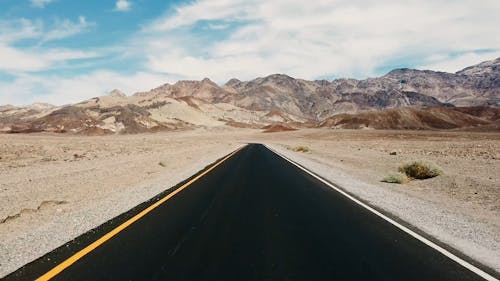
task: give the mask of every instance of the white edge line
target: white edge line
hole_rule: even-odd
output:
[[[390,218],[373,208],[352,196],[338,187],[329,182],[303,167],[294,161],[283,155],[272,148],[264,144],[265,147],[269,149],[273,152],[294,165],[320,181],[346,197],[361,206],[387,221],[398,228],[410,235],[454,261],[478,275],[486,280],[493,281],[499,281],[499,280],[487,273],[450,252],[447,250],[399,223]]]

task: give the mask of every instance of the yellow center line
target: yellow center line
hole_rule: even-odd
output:
[[[214,169],[222,163],[232,156],[242,148],[239,148],[231,153],[208,169],[203,172],[180,187],[167,195],[147,208],[109,232],[94,242],[59,264],[36,280],[41,281],[49,280],[95,249],[129,226],[140,219],[163,203],[165,202],[184,189]]]

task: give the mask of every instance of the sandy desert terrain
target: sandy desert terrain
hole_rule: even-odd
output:
[[[151,134],[99,136],[91,137],[51,134],[20,134],[0,135],[0,277],[37,258],[56,247],[118,215],[183,180],[224,155],[249,142],[263,143],[337,184],[349,192],[376,207],[495,269],[500,272],[500,168],[500,133],[417,131],[392,131],[309,129],[263,134],[261,130],[222,128],[201,129]],[[434,162],[442,168],[444,174],[432,179],[411,182],[403,185],[383,183],[379,181],[386,175],[397,171],[398,166],[412,160],[424,160]],[[310,152],[296,152],[290,149],[297,146],[307,146]]]

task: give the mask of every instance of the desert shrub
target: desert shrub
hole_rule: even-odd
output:
[[[397,173],[395,174],[391,174],[385,177],[381,180],[382,182],[393,183],[404,184],[409,182],[410,180],[407,176],[406,174],[401,173]]]
[[[297,146],[293,147],[289,147],[288,149],[296,152],[309,152],[310,150],[310,148],[306,146]]]
[[[405,164],[399,167],[399,172],[406,174],[408,177],[416,179],[425,179],[435,177],[440,175],[443,173],[441,169],[432,163],[420,161],[416,161],[409,163]]]

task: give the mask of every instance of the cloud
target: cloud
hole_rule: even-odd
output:
[[[81,59],[93,58],[99,56],[98,52],[93,52],[60,48],[44,48],[41,44],[45,42],[57,40],[73,36],[79,33],[86,31],[94,23],[88,23],[84,17],[80,16],[77,22],[73,22],[67,19],[61,20],[55,20],[51,28],[47,28],[42,20],[35,20],[21,19],[9,21],[0,21],[0,62],[0,72],[5,72],[13,75],[22,72],[33,72],[46,70],[58,66],[63,66],[67,61]],[[17,47],[16,43],[27,39],[39,41],[37,45],[26,47]]]
[[[259,0],[246,1],[242,0],[219,0],[209,1],[203,0],[201,1],[197,1],[192,4],[177,7],[173,16],[169,14],[164,17],[157,19],[149,28],[156,31],[163,31],[170,30],[195,23],[202,20],[224,20],[231,21],[248,19],[252,18],[251,14],[257,13],[256,8],[263,2]]]
[[[129,75],[125,75],[110,71],[104,71],[100,70],[87,74],[68,78],[59,76],[49,75],[40,76],[36,75],[20,75],[12,82],[0,82],[0,104],[4,104],[9,103],[17,105],[27,105],[35,102],[44,101],[56,105],[60,105],[79,102],[97,96],[103,95],[116,87],[129,95],[139,91],[150,89],[151,85],[160,85],[166,82],[173,82],[174,78],[164,75],[154,74],[143,72],[138,72]]]
[[[77,50],[57,49],[42,50],[38,49],[33,49],[23,50],[0,44],[0,61],[2,62],[0,65],[0,72],[3,71],[11,74],[15,74],[21,72],[33,72],[46,70],[58,66],[60,66],[66,62],[72,60],[94,58],[100,55],[95,52],[86,52]]]
[[[121,12],[125,11],[129,11],[131,8],[131,2],[126,0],[117,0],[115,4],[115,11],[121,11]]]
[[[444,56],[432,57],[428,63],[428,64],[418,67],[424,69],[430,69],[438,71],[449,72],[453,73],[468,67],[484,61],[489,60],[500,57],[500,50],[496,51],[490,52],[470,52],[458,55],[454,57],[452,56]]]
[[[61,20],[56,20],[55,24],[56,28],[49,30],[42,35],[42,41],[51,41],[66,38],[86,31],[90,27],[96,24],[92,23],[89,23],[84,16],[79,16],[78,20],[79,21],[75,23],[67,19]]]
[[[49,3],[56,1],[54,0],[32,0],[30,1],[32,6],[40,8],[44,8],[47,4],[51,4]]]
[[[33,20],[22,18],[8,21],[0,20],[0,42],[9,43],[14,43],[21,40],[28,39],[35,39],[41,42],[45,42],[67,38],[87,31],[92,27],[95,26],[95,22],[88,22],[84,16],[79,16],[77,21],[74,22],[68,19],[56,19],[49,25],[41,20]]]
[[[15,42],[20,40],[38,38],[40,37],[43,31],[43,24],[40,20],[34,21],[23,18],[19,18],[21,19],[7,21],[5,20],[0,20],[0,42],[8,43],[9,42]]]
[[[36,71],[41,70],[49,66],[49,62],[41,58],[35,53],[24,52],[8,46],[0,45],[0,61],[3,61],[0,65],[0,71],[14,72],[21,71]]]
[[[500,37],[494,36],[500,23],[496,11],[500,10],[500,2],[492,0],[482,1],[480,6],[474,0],[452,1],[425,1],[417,0],[401,1],[383,0],[379,1],[343,0],[332,1],[322,0],[311,3],[300,0],[278,0],[274,1],[254,0],[201,0],[180,6],[144,27],[141,35],[145,42],[143,51],[147,59],[147,67],[154,72],[171,73],[188,78],[199,79],[206,76],[212,77],[218,82],[223,82],[232,77],[247,79],[272,73],[286,73],[293,76],[311,79],[327,76],[352,76],[360,78],[382,74],[377,72],[381,67],[391,64],[411,66],[435,66],[444,69],[451,69],[458,66],[452,53],[473,53],[482,49],[500,50]],[[220,25],[221,21],[235,28],[214,29],[209,27]],[[431,62],[437,54],[443,58],[438,65]],[[205,27],[206,34],[195,32],[199,26]],[[209,40],[214,36],[218,40]]]
[[[211,24],[213,23],[209,24],[208,24],[207,28],[210,29],[217,30],[221,30],[226,29],[230,27],[230,24],[227,23],[223,24],[225,23],[216,24],[218,23]]]
[[[72,60],[82,60],[92,69],[90,58],[100,56],[100,52],[89,52],[44,46],[57,45],[59,40],[85,32],[95,25],[82,17],[77,20],[55,20],[52,25],[40,20],[21,19],[9,22],[0,20],[0,72],[5,71],[14,82],[0,82],[0,102],[24,103],[34,101],[48,101],[54,103],[74,102],[97,95],[116,87],[128,92],[148,89],[175,79],[201,79],[208,76],[220,84],[234,77],[247,80],[273,73],[285,73],[295,77],[310,79],[338,77],[364,78],[383,74],[390,66],[423,68],[455,72],[464,67],[500,56],[500,37],[496,36],[500,22],[497,12],[500,8],[500,0],[484,0],[480,2],[473,0],[409,0],[405,1],[387,0],[318,0],[313,2],[300,0],[197,0],[169,8],[163,15],[143,24],[141,29],[124,41],[116,43],[120,51],[108,51],[116,61],[123,61],[123,56],[139,63],[129,66],[136,74],[126,75],[102,69],[94,69],[89,74],[66,77],[33,72],[63,69]],[[131,9],[131,1],[117,0],[114,11],[126,11]],[[34,46],[26,47],[18,42],[37,41]],[[51,40],[54,44],[44,44]]]

